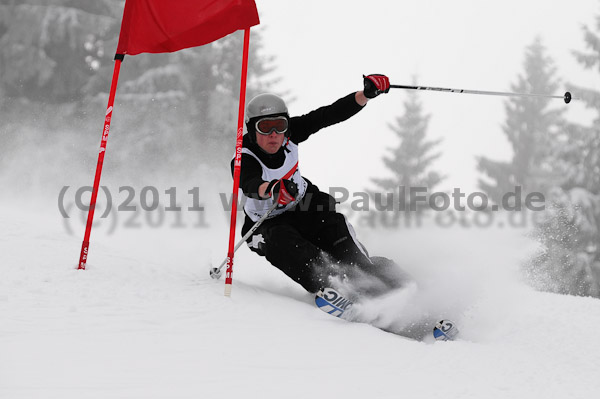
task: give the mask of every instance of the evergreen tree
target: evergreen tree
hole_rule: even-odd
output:
[[[513,192],[516,186],[521,186],[524,199],[528,192],[545,192],[555,177],[551,165],[548,161],[552,143],[562,125],[562,111],[549,107],[551,99],[538,97],[513,97],[505,102],[506,121],[502,129],[508,139],[513,150],[512,158],[509,162],[495,161],[483,156],[478,158],[478,168],[486,174],[488,178],[479,180],[479,186],[495,202],[500,204],[505,193]],[[511,86],[511,91],[519,93],[553,93],[559,88],[559,83],[555,76],[556,68],[551,58],[547,55],[541,39],[537,38],[525,51],[524,74],[519,76],[516,83]]]
[[[0,161],[7,166],[22,153],[28,153],[22,143],[30,142],[50,153],[63,155],[66,144],[71,148],[70,159],[85,156],[78,162],[95,166],[100,129],[104,115],[114,64],[113,58],[118,39],[124,0],[8,0],[0,3],[0,92],[4,118],[0,132],[6,149],[11,150]],[[108,176],[115,168],[123,178],[155,178],[156,172],[171,176],[202,164],[217,164],[224,173],[228,173],[229,159],[234,152],[240,79],[243,33],[238,31],[210,44],[166,54],[141,54],[125,58],[120,74],[106,165]],[[251,39],[248,83],[248,96],[268,86],[266,75],[272,71],[272,59],[262,55],[260,34],[254,31]]]
[[[408,218],[408,212],[411,208],[408,194],[411,187],[426,187],[430,192],[444,179],[441,174],[431,169],[433,163],[442,154],[434,151],[442,140],[427,140],[427,133],[430,116],[424,114],[422,105],[416,92],[408,91],[404,105],[404,112],[402,116],[397,117],[394,124],[388,125],[400,142],[397,147],[389,148],[389,155],[383,157],[383,161],[391,176],[386,178],[371,178],[372,182],[376,185],[377,190],[370,193],[375,209],[379,208],[386,211],[379,215],[384,225],[396,226],[402,213]],[[387,198],[390,193],[394,194],[394,203],[393,212],[390,212],[391,206]],[[399,198],[399,187],[405,187],[405,198]],[[398,203],[399,201],[404,204],[404,213]],[[422,211],[424,205],[419,203],[418,211]]]
[[[527,264],[525,269],[532,283],[538,288],[554,292],[600,297],[600,92],[575,86],[572,91],[583,99],[586,106],[597,113],[590,127],[571,123],[557,138],[550,160],[560,178],[549,199],[550,205],[546,214],[546,219],[535,232],[544,248],[540,255]],[[600,66],[600,14],[597,18],[596,33],[588,27],[584,27],[584,36],[587,52],[580,51],[574,52],[576,58],[585,69],[597,71]]]
[[[121,1],[113,0],[80,1],[76,0],[14,0],[0,5],[0,85],[5,96],[58,103],[80,100],[84,94],[87,87],[99,73],[101,68],[111,62],[113,56],[108,49],[117,44],[106,47],[106,42],[112,40],[117,35],[122,11]]]
[[[599,246],[600,230],[600,197],[583,188],[575,187],[567,190],[557,187],[551,190],[550,203],[545,213],[545,220],[536,228],[534,235],[543,246],[543,250],[523,267],[528,281],[537,289],[564,294],[600,297],[600,250]]]

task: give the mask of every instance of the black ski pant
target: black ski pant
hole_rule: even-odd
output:
[[[330,287],[330,277],[336,276],[343,280],[372,275],[378,276],[384,285],[377,290],[394,288],[400,285],[400,276],[391,269],[398,269],[393,262],[385,258],[370,258],[365,248],[357,240],[352,229],[343,215],[335,211],[335,200],[326,193],[317,192],[308,206],[300,204],[293,209],[264,221],[247,242],[251,250],[266,258],[269,262],[311,293],[315,293],[321,288]],[[255,223],[247,217],[241,234],[246,233]],[[358,294],[366,294],[370,285],[364,286],[363,292]]]

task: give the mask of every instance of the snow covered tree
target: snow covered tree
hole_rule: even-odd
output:
[[[548,162],[551,145],[563,124],[562,119],[562,110],[550,107],[551,99],[536,97],[513,97],[505,102],[506,119],[503,130],[513,150],[513,156],[509,162],[497,161],[484,157],[478,157],[478,168],[488,176],[479,180],[479,186],[495,202],[500,204],[505,193],[513,192],[516,186],[521,186],[524,199],[528,192],[543,192],[550,187],[555,176],[552,170],[552,165]],[[516,83],[511,86],[512,92],[525,93],[554,93],[559,87],[559,81],[555,78],[556,68],[551,58],[547,55],[541,39],[537,38],[525,51],[524,74],[519,76]]]
[[[35,143],[36,148],[46,148],[49,152],[67,145],[75,149],[70,156],[86,156],[85,162],[95,166],[96,149],[103,113],[107,100],[114,65],[113,58],[117,43],[123,10],[124,0],[9,0],[0,2],[0,93],[4,119],[0,132],[5,148],[23,150],[23,142]],[[164,175],[176,173],[191,165],[212,164],[218,159],[224,173],[228,172],[228,158],[232,155],[235,142],[242,50],[243,32],[237,32],[213,43],[168,54],[142,54],[125,58],[120,75],[110,142],[107,168],[120,170],[129,178],[131,173],[150,177],[159,171]],[[260,54],[260,33],[252,32],[248,82],[248,96],[267,87],[265,76],[272,70],[271,59]],[[14,152],[5,157],[19,157]]]
[[[550,160],[560,178],[547,201],[546,219],[535,231],[536,236],[543,245],[543,250],[539,255],[526,265],[525,270],[531,281],[538,288],[554,292],[600,297],[600,104],[600,92],[575,86],[572,91],[582,98],[587,107],[597,113],[590,127],[570,123],[556,138]],[[576,59],[587,69],[598,69],[600,63],[600,14],[597,18],[596,33],[584,26],[585,42],[588,52],[575,52]]]
[[[600,231],[600,196],[593,194],[584,188],[576,187],[567,190],[557,187],[552,189],[544,220],[536,229],[535,236],[543,246],[543,250],[535,257],[524,265],[525,276],[536,289],[564,294],[600,297],[600,249],[599,245]]]
[[[85,140],[86,125],[92,131],[90,120],[81,112],[81,105],[94,85],[112,65],[112,55],[110,49],[115,48],[122,7],[122,0],[5,0],[0,2],[0,107],[2,111],[2,123],[0,130],[4,155],[0,161],[4,170],[13,170],[20,178],[14,183],[16,187],[27,189],[56,182],[56,172],[61,162],[76,162],[81,166],[86,160],[80,159],[82,151],[76,148]],[[23,159],[30,159],[32,155],[46,160],[37,169],[23,163]],[[93,147],[97,146],[102,114],[95,119]],[[93,148],[91,142],[85,142],[85,148]]]
[[[383,161],[392,177],[371,179],[377,188],[375,192],[369,190],[374,203],[373,208],[387,208],[380,214],[382,223],[392,226],[397,226],[398,221],[403,213],[408,218],[411,205],[408,196],[409,191],[411,187],[426,187],[430,192],[444,179],[440,173],[431,169],[433,163],[442,154],[435,151],[441,140],[427,140],[427,133],[430,115],[424,115],[422,103],[419,101],[417,92],[407,91],[407,98],[404,102],[404,112],[402,116],[397,117],[394,124],[388,125],[400,142],[397,147],[389,148],[389,155],[383,157]],[[385,199],[389,193],[394,193],[395,205],[391,213],[391,205]],[[406,198],[398,198],[400,186],[406,187]],[[398,201],[404,201],[405,213],[397,205]],[[418,212],[423,210],[423,204],[418,204]]]
[[[93,84],[101,68],[111,62],[113,56],[108,49],[116,45],[115,37],[118,33],[119,19],[122,12],[121,2],[116,0],[81,1],[75,0],[13,0],[0,4],[0,86],[7,97],[21,97],[29,100],[62,103],[81,99],[89,84]],[[114,44],[107,47],[105,42],[113,40]]]

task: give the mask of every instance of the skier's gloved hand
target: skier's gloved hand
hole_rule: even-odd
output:
[[[382,93],[388,93],[390,88],[390,84],[389,79],[387,76],[380,74],[370,74],[372,75],[365,76],[363,75],[364,88],[363,92],[365,96],[370,99],[375,97]]]
[[[298,193],[298,189],[296,184],[292,180],[282,179],[279,180],[275,179],[270,181],[265,191],[270,193],[270,197],[275,199],[279,205],[286,205],[295,200]]]

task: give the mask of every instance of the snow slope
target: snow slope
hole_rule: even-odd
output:
[[[592,398],[600,389],[600,347],[595,330],[600,323],[600,301],[590,298],[570,297],[536,292],[519,282],[518,264],[534,247],[519,230],[422,228],[383,233],[358,229],[359,237],[373,253],[395,257],[419,282],[419,286],[361,306],[361,317],[387,329],[402,330],[408,325],[447,316],[459,323],[463,339],[458,342],[416,342],[362,323],[351,323],[328,316],[314,308],[312,297],[243,246],[236,258],[232,298],[223,297],[223,280],[216,282],[208,277],[208,262],[220,263],[225,252],[227,234],[224,226],[201,229],[122,229],[112,234],[93,231],[88,271],[75,271],[83,231],[80,225],[69,235],[56,211],[26,217],[27,211],[8,212],[6,206],[0,215],[0,398],[14,399],[27,398],[304,398],[311,397],[360,398]]]

